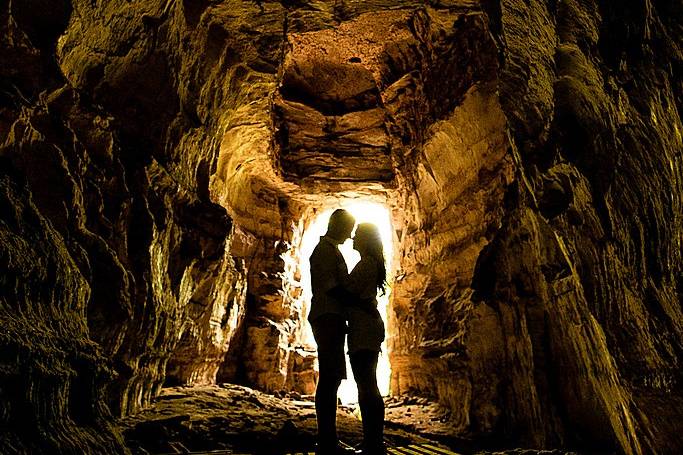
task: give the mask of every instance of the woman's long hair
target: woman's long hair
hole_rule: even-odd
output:
[[[383,250],[383,246],[380,234],[377,226],[371,223],[360,223],[357,228],[355,235],[365,239],[365,243],[368,254],[375,258],[378,265],[377,289],[381,291],[381,295],[384,295],[388,286],[386,279],[386,271],[385,260]]]

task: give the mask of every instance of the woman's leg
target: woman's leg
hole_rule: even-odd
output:
[[[364,434],[364,443],[367,453],[375,453],[373,450],[380,453],[383,440],[384,408],[384,403],[377,385],[376,372],[378,356],[379,352],[367,350],[362,350],[355,353],[351,354],[350,358],[353,375],[358,387],[359,403],[362,418]]]

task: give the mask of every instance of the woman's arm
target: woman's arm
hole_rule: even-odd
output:
[[[377,291],[377,280],[378,268],[374,258],[368,257],[361,260],[352,271],[349,275],[345,283],[345,287],[359,296],[358,305],[363,309],[370,312],[375,312],[376,304],[375,298]]]
[[[360,307],[360,308],[373,313],[375,309],[376,283],[377,267],[374,260],[365,259],[360,261],[344,281],[343,284],[337,286],[328,291],[328,294],[347,304]]]
[[[358,295],[363,298],[373,298],[376,294],[377,266],[375,260],[369,257],[370,258],[364,258],[359,262],[355,266],[343,283],[345,288],[349,291]]]
[[[355,306],[373,315],[376,313],[376,305],[374,297],[366,298],[361,298],[357,293],[353,293],[348,290],[342,285],[338,285],[328,291],[327,294],[349,306]]]

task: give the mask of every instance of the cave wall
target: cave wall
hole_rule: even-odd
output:
[[[537,428],[535,444],[566,443],[632,453],[675,453],[681,449],[666,421],[679,419],[680,390],[680,198],[680,125],[680,29],[670,21],[682,12],[668,3],[628,2],[619,7],[607,2],[561,2],[556,5],[524,5],[520,2],[501,2],[501,39],[508,52],[501,73],[501,99],[521,162],[518,197],[488,255],[482,256],[482,275],[475,279],[484,291],[482,299],[496,308],[503,325],[502,335],[527,344],[510,350],[515,343],[507,343],[506,359],[530,359],[527,378],[512,378],[512,394],[502,399],[509,405],[522,379],[535,388],[540,400],[533,410],[516,413],[531,417],[522,429]],[[559,419],[564,429],[552,428]]]
[[[4,214],[0,234],[3,247],[1,258],[3,267],[1,307],[2,329],[0,337],[1,342],[0,398],[2,402],[0,447],[4,453],[28,453],[36,449],[36,432],[41,431],[40,449],[79,452],[102,450],[113,453],[124,451],[123,441],[112,425],[110,412],[105,405],[106,395],[103,388],[113,379],[113,371],[109,367],[100,347],[87,336],[86,309],[91,292],[86,278],[68,252],[69,247],[59,233],[41,213],[26,190],[3,175],[0,185],[0,205]]]
[[[135,412],[150,401],[164,382],[190,384],[240,380],[266,390],[311,389],[313,357],[299,342],[304,312],[296,260],[302,233],[315,214],[343,200],[368,197],[390,204],[399,241],[390,325],[393,391],[430,394],[452,409],[453,423],[462,434],[536,447],[570,446],[633,453],[676,453],[682,449],[676,433],[681,410],[681,193],[681,7],[672,2],[572,0],[558,2],[478,1],[242,2],[161,1],[117,2],[13,0],[0,7],[0,162],[2,177],[2,361],[2,450],[123,450],[110,416]]]
[[[209,159],[200,150],[213,139],[212,125],[203,126],[180,103],[181,94],[197,96],[196,88],[184,92],[169,67],[179,47],[169,38],[186,29],[184,21],[158,35],[153,22],[169,14],[160,3],[95,6],[88,2],[11,2],[2,6],[2,144],[3,188],[15,188],[3,208],[3,327],[15,326],[13,332],[3,332],[3,430],[2,453],[21,451],[123,452],[121,440],[111,425],[111,416],[135,412],[150,401],[166,379],[166,366],[171,361],[171,374],[183,365],[176,381],[213,381],[244,316],[243,272],[226,250],[232,223],[224,208],[208,199]],[[168,45],[157,46],[157,35]]]
[[[467,321],[473,311],[471,284],[478,256],[500,226],[503,210],[503,198],[507,185],[513,180],[513,165],[505,132],[505,120],[495,94],[495,84],[474,85],[466,94],[461,106],[457,107],[451,116],[432,125],[414,165],[405,169],[415,190],[406,193],[405,206],[412,207],[401,228],[400,265],[394,286],[390,324],[395,327],[390,346],[392,369],[392,390],[397,393],[413,391],[435,396],[452,408],[454,425],[464,431],[470,427],[470,406],[473,399],[480,399],[482,391],[474,390],[466,351]],[[503,342],[500,338],[487,341],[495,349]],[[489,381],[498,381],[494,375]]]
[[[682,12],[671,5],[630,2],[623,13],[636,22],[625,26],[617,7],[597,2],[528,3],[511,1],[482,5],[489,14],[489,25],[501,53],[497,96],[510,133],[508,157],[515,163],[515,181],[501,202],[505,215],[495,219],[495,204],[486,208],[493,217],[493,231],[486,232],[484,218],[475,219],[475,241],[466,244],[475,254],[438,254],[454,241],[431,232],[424,234],[432,245],[410,231],[403,242],[401,269],[395,286],[392,384],[395,390],[415,390],[435,396],[453,408],[455,421],[465,432],[514,439],[536,447],[560,445],[628,453],[676,453],[681,447],[669,422],[680,420],[680,230],[680,87],[676,76],[680,70],[680,28],[672,26],[671,17]],[[445,208],[435,205],[413,209],[416,220],[432,218],[458,226],[449,212],[465,205],[471,217],[475,212],[466,193]],[[415,199],[435,199],[420,172],[423,162],[430,163],[429,147],[433,131],[429,131],[414,169]],[[462,187],[452,181],[447,190],[438,192],[441,198],[460,194]],[[462,142],[451,139],[445,145],[457,156]],[[441,158],[440,171],[446,173],[452,164]],[[447,279],[435,280],[443,266]]]

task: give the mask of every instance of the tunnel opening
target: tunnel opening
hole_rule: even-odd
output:
[[[274,414],[287,415],[272,395],[293,392],[308,396],[314,388],[314,352],[300,345],[306,310],[298,280],[298,249],[313,207],[327,208],[328,198],[384,197],[392,212],[396,272],[388,314],[391,393],[429,394],[452,411],[448,431],[457,435],[510,438],[529,447],[591,446],[624,453],[682,453],[675,422],[680,420],[680,323],[680,243],[681,181],[680,91],[674,10],[656,5],[641,14],[609,8],[602,2],[473,2],[139,2],[95,8],[81,0],[65,11],[61,2],[26,1],[1,8],[5,25],[0,123],[2,173],[0,185],[3,331],[1,419],[10,432],[0,438],[0,452],[124,453],[123,440],[107,416],[134,414],[153,404],[161,412],[139,426],[141,437],[176,434],[186,440],[146,448],[145,452],[165,453],[222,447],[214,438],[239,428],[263,445],[264,426],[235,427],[215,405],[248,408],[262,420],[263,403],[273,402]],[[154,402],[162,384],[173,381],[205,394],[203,423],[183,410],[172,418],[162,406],[196,399],[179,389]]]
[[[394,281],[386,321],[389,333],[385,353],[390,379],[382,388],[393,395],[413,394],[431,398],[453,411],[455,432],[467,432],[474,426],[489,432],[499,423],[500,409],[486,404],[498,399],[499,382],[483,385],[471,379],[470,368],[490,369],[489,364],[498,364],[504,353],[490,347],[500,332],[490,306],[474,304],[471,284],[478,256],[501,225],[503,194],[514,177],[506,121],[498,97],[498,61],[484,15],[431,10],[415,12],[399,11],[363,15],[332,29],[291,32],[282,64],[282,74],[268,86],[269,97],[249,98],[229,117],[212,183],[214,198],[226,207],[235,224],[230,255],[244,262],[248,302],[237,360],[246,374],[245,384],[270,392],[289,390],[308,395],[315,392],[315,349],[307,320],[306,262],[326,223],[314,229],[324,211],[360,201],[384,202],[391,210]],[[232,382],[231,360],[223,365],[219,379]],[[347,380],[342,401],[352,401],[354,386]],[[360,55],[360,62],[349,60]]]
[[[361,223],[373,223],[378,227],[384,248],[388,287],[386,293],[377,295],[378,308],[385,326],[385,336],[377,367],[377,380],[380,391],[383,396],[388,396],[390,392],[391,365],[389,359],[388,342],[391,332],[387,316],[389,310],[392,280],[392,262],[395,242],[390,210],[386,205],[376,202],[358,200],[344,202],[339,205],[350,212],[356,220],[357,225]],[[325,234],[330,216],[334,209],[330,207],[314,216],[302,236],[299,261],[304,302],[303,315],[307,315],[310,308],[311,297],[310,272],[308,259],[319,240]],[[343,381],[338,393],[338,397],[343,404],[352,404],[358,402],[358,395],[355,381],[351,372],[351,368],[348,356],[346,357],[347,379]],[[352,248],[352,240],[348,240],[339,246],[348,268],[350,272],[360,259],[360,255]],[[304,319],[303,344],[310,346],[315,346],[315,342],[309,325]]]

